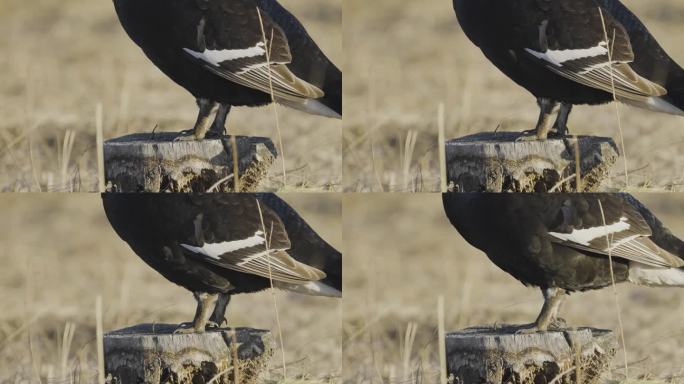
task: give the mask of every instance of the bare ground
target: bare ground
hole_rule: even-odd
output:
[[[151,132],[156,126],[158,130],[178,131],[191,128],[198,112],[192,96],[167,78],[149,62],[120,27],[111,1],[3,0],[0,7],[0,66],[3,70],[0,81],[0,191],[97,191],[95,110],[98,103],[104,105],[104,139],[136,132]],[[280,162],[276,162],[264,187],[269,190],[336,190],[341,188],[341,122],[279,108],[280,122],[288,176],[287,185],[283,187]],[[298,1],[286,0],[282,3],[297,15],[329,57],[341,67],[341,1]],[[232,112],[228,124],[230,134],[272,137],[277,143],[275,119],[271,107],[237,108]]]

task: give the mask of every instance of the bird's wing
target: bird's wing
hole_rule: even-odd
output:
[[[195,60],[207,70],[230,81],[273,95],[276,99],[287,100],[315,99],[324,96],[323,91],[293,74],[287,66],[292,60],[288,39],[280,26],[252,0],[196,0],[181,2],[187,7],[194,7],[195,17],[187,18],[187,9],[178,5],[175,11],[187,20],[179,25],[175,32],[184,43],[182,48],[189,58]]]
[[[566,200],[560,210],[556,223],[548,228],[548,234],[552,241],[570,247],[590,252],[629,260],[656,267],[684,267],[684,261],[659,247],[650,238],[653,231],[636,208],[620,195],[608,195],[602,196],[590,195],[586,197],[578,197]]]
[[[536,29],[528,26],[525,33],[520,34],[521,38],[518,42],[528,57],[538,62],[547,69],[563,77],[586,86],[613,93],[620,99],[641,101],[646,98],[666,95],[667,89],[639,75],[630,65],[635,58],[628,32],[612,15],[593,0],[535,0],[539,7],[545,6],[543,14],[527,22],[537,22]],[[518,27],[519,31],[526,30]]]
[[[223,268],[294,284],[315,281],[325,278],[324,272],[293,259],[287,252],[291,244],[283,222],[269,207],[259,203],[255,195],[229,194],[218,194],[212,199],[198,198],[198,204],[213,204],[195,217],[193,223],[194,233],[178,243],[190,256]]]

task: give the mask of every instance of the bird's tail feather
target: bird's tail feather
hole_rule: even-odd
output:
[[[641,100],[620,99],[623,103],[634,106],[636,107],[653,111],[676,115],[684,116],[684,103],[678,103],[669,95],[662,97],[651,97]]]
[[[304,284],[293,284],[275,281],[273,285],[277,288],[301,294],[304,294],[314,296],[320,296],[338,298],[342,298],[342,292],[320,281],[309,282]]]
[[[312,114],[332,118],[341,119],[341,115],[318,100],[310,99],[301,99],[297,100],[283,99],[277,99],[276,101],[280,104],[284,105],[288,107]]]
[[[684,287],[684,269],[680,268],[664,268],[649,266],[635,262],[631,262],[629,266],[629,281],[635,284],[652,287]]]

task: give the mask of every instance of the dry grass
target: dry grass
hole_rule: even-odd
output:
[[[192,96],[169,80],[151,64],[129,39],[118,23],[111,1],[70,0],[66,3],[53,0],[33,0],[28,3],[17,0],[3,0],[0,6],[0,65],[3,69],[0,83],[0,191],[98,191],[95,111],[100,102],[103,106],[104,139],[136,132],[151,132],[157,125],[159,130],[178,131],[192,127],[197,111]],[[279,118],[287,160],[288,186],[282,186],[280,165],[277,161],[264,188],[271,190],[340,190],[342,176],[341,121],[321,118],[282,108]],[[314,38],[335,63],[342,65],[341,33],[341,0],[321,2],[284,0],[283,4],[300,18]],[[269,109],[238,108],[232,112],[228,124],[230,134],[276,137],[273,115]],[[66,137],[74,144],[70,153],[61,151]]]
[[[145,322],[176,322],[191,321],[196,303],[189,292],[168,282],[141,261],[111,229],[104,216],[99,196],[94,194],[54,195],[37,194],[19,195],[0,195],[3,219],[0,223],[0,262],[5,267],[0,272],[0,288],[3,294],[0,316],[0,382],[25,383],[73,383],[92,383],[97,381],[96,318],[96,297],[101,295],[103,302],[103,324],[106,331]],[[332,382],[341,375],[341,304],[339,300],[277,292],[278,306],[287,358],[288,383],[319,382]],[[338,195],[284,195],[323,237],[339,248],[341,244],[341,200]],[[229,325],[277,330],[271,294],[267,292],[235,296],[228,311]],[[281,382],[282,364],[277,350],[271,370],[264,379],[268,382]]]
[[[344,196],[345,292],[344,309],[344,367],[355,367],[344,371],[345,381],[352,383],[420,383],[439,383],[438,326],[437,305],[439,296],[445,296],[445,324],[447,332],[479,324],[532,322],[541,308],[542,298],[539,290],[527,288],[491,263],[482,252],[466,244],[444,216],[439,194],[399,195],[368,194]],[[629,356],[630,378],[656,380],[661,383],[684,383],[684,330],[681,325],[684,312],[684,290],[646,288],[623,284],[617,286],[621,305]],[[614,298],[609,289],[572,295],[562,309],[562,315],[571,325],[618,329]],[[684,235],[684,197],[677,194],[642,194],[636,196],[654,211],[674,233]],[[621,350],[614,360],[611,381],[620,382],[623,378]],[[410,352],[405,350],[406,330],[410,327],[416,332]],[[409,354],[408,369],[404,368]]]
[[[439,191],[438,122],[437,113],[440,102],[446,105],[446,139],[483,131],[504,130],[520,131],[532,128],[537,118],[538,110],[533,97],[498,71],[462,33],[455,17],[450,1],[410,2],[349,0],[344,3],[345,28],[344,33],[345,54],[355,59],[347,61],[345,69],[345,101],[347,109],[355,112],[344,117],[344,188],[350,191]],[[664,190],[682,190],[684,153],[678,149],[684,141],[681,129],[684,120],[680,117],[657,114],[624,106],[620,111],[627,151],[630,188]],[[640,16],[674,59],[684,66],[684,45],[680,42],[684,27],[684,3],[678,0],[624,0],[626,4]],[[570,119],[571,133],[608,136],[618,140],[619,135],[614,107],[608,105],[599,107],[578,106]],[[411,184],[403,181],[402,146],[409,132],[417,132],[418,138],[411,164]],[[622,161],[613,169],[610,188],[624,189],[624,170]]]

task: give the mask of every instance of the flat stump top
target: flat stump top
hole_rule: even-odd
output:
[[[254,383],[267,366],[273,352],[273,343],[270,331],[245,328],[211,330],[204,333],[173,334],[179,327],[174,324],[143,324],[106,333],[104,337],[105,369],[106,374],[111,377],[113,383],[139,383],[160,384],[172,382],[186,383],[208,382],[214,380],[216,384],[241,383]]]
[[[582,328],[571,330],[529,333],[520,333],[522,326],[481,326],[446,334],[446,349],[448,373],[458,379],[457,383],[519,384],[555,382],[561,384],[592,384],[600,382],[601,375],[607,371],[617,349],[617,341],[612,331],[588,328]]]
[[[236,189],[234,173],[237,169],[240,192],[257,192],[259,184],[266,176],[269,169],[277,157],[277,152],[272,141],[268,138],[236,136],[201,140],[176,140],[182,137],[188,137],[179,133],[162,132],[160,133],[139,133],[108,140],[104,144],[105,180],[109,190],[115,192],[193,192],[199,193],[209,191],[222,192],[232,192]],[[233,149],[233,137],[236,141]]]
[[[610,168],[618,160],[618,150],[613,140],[605,137],[581,136],[577,137],[571,136],[543,141],[537,140],[518,140],[531,137],[518,132],[485,132],[450,140],[446,144],[447,180],[453,190],[460,192],[577,192],[576,174],[579,168],[581,183],[579,190],[586,192],[598,191],[602,181],[608,177]]]

